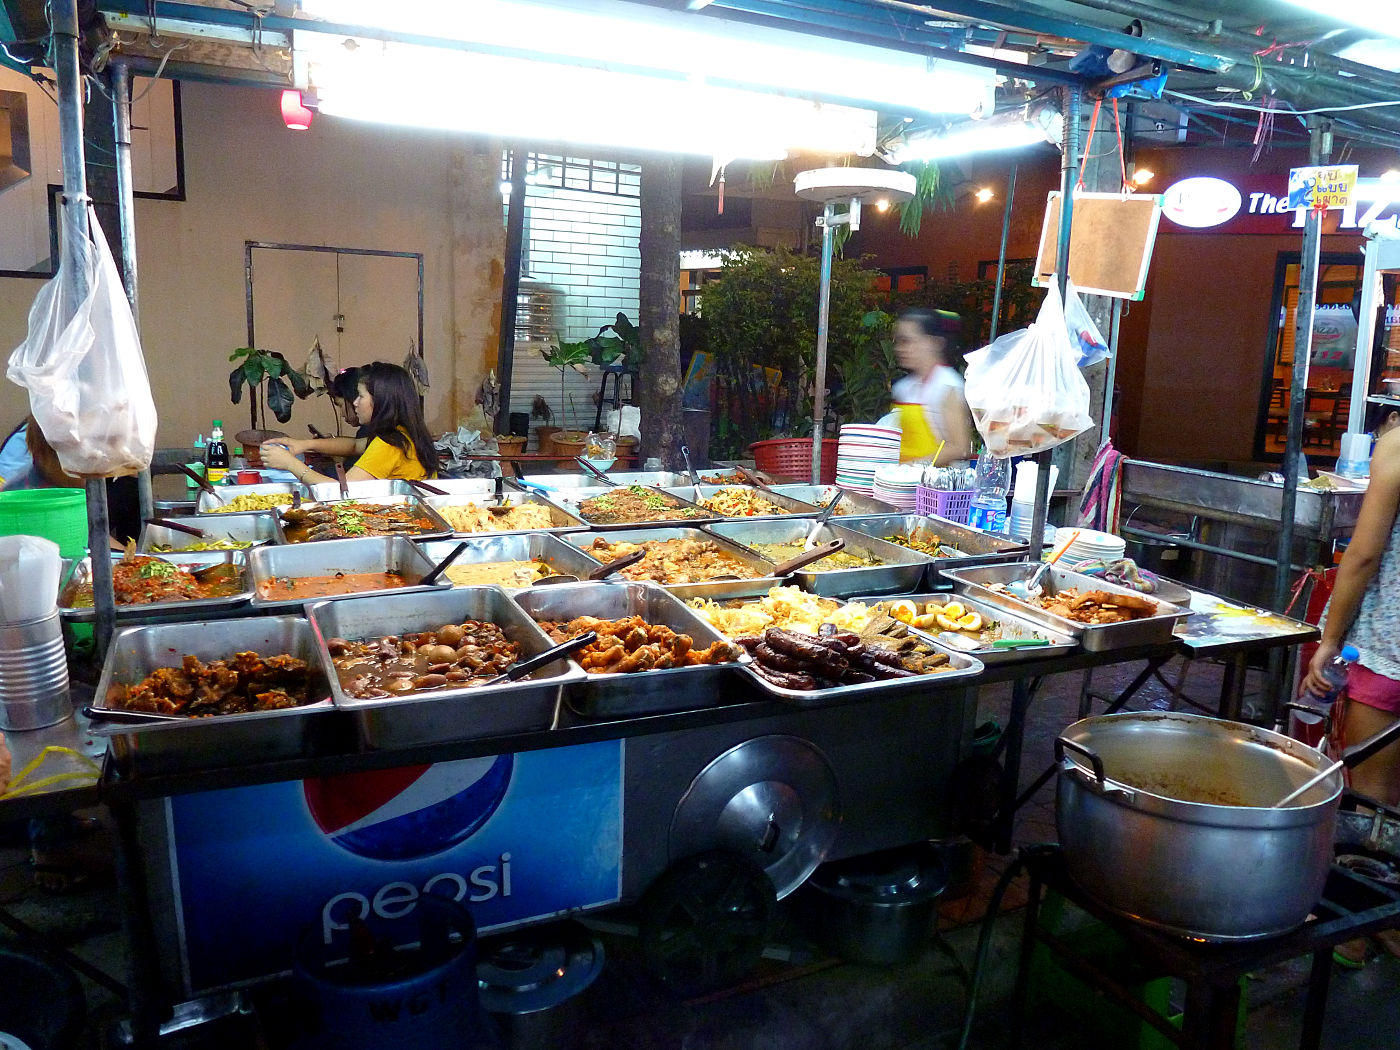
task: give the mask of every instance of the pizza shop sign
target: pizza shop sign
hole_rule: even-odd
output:
[[[1252,179],[1242,187],[1226,180],[1212,177],[1192,177],[1175,182],[1163,193],[1163,215],[1178,228],[1177,232],[1200,232],[1278,234],[1304,225],[1305,208],[1290,208],[1287,185],[1274,185],[1279,178]],[[1362,231],[1372,223],[1400,230],[1400,180],[1384,180],[1380,178],[1357,178],[1350,204],[1346,208],[1329,213],[1325,232]]]

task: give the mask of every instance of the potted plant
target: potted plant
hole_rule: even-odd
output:
[[[561,428],[554,425],[552,411],[546,399],[537,394],[532,402],[530,418],[543,421],[535,429],[538,442],[538,453],[547,454],[552,450],[552,435]]]
[[[561,372],[561,408],[568,403],[565,385],[567,369],[572,368],[581,373],[585,373],[585,366],[592,361],[588,340],[572,342],[560,340],[557,345],[551,345],[547,351],[541,351],[547,363]],[[552,450],[569,457],[577,456],[582,450],[587,433],[575,430],[571,431],[555,431],[551,436]]]
[[[304,399],[314,391],[309,378],[290,365],[282,354],[249,347],[236,349],[228,360],[240,363],[229,375],[231,402],[236,405],[241,403],[244,385],[248,387],[250,408],[250,426],[252,430],[261,430],[268,410],[281,423],[289,423],[295,399]]]

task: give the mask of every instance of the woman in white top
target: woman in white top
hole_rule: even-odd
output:
[[[959,316],[947,311],[915,309],[901,313],[894,328],[894,345],[899,364],[910,373],[894,383],[892,393],[903,434],[900,451],[900,462],[931,461],[941,465],[971,457],[971,419],[963,391],[963,378],[950,363],[962,325]]]

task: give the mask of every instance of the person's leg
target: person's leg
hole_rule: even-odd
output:
[[[1400,741],[1388,746],[1351,770],[1351,786],[1353,790],[1391,806],[1400,803]],[[1348,746],[1361,742],[1391,725],[1400,715],[1353,700],[1346,703],[1343,719],[1344,740]]]

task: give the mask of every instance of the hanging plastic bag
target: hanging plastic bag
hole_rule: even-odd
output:
[[[150,465],[156,434],[157,420],[138,333],[118,272],[92,207],[88,206],[89,237],[86,245],[63,244],[59,271],[39,292],[30,311],[27,338],[11,354],[7,375],[12,382],[29,390],[31,411],[66,472],[79,477],[113,477],[133,474]],[[66,281],[76,267],[84,276],[86,294],[75,303]]]
[[[1004,335],[990,345],[967,356],[965,394],[975,422],[989,452],[999,457],[1025,455],[1059,445],[1094,425],[1089,415],[1090,391],[1076,364],[1076,356],[1070,342],[1057,285],[1052,281],[1036,322],[1026,329]]]
[[[1076,353],[1078,368],[1085,368],[1107,359],[1110,355],[1109,347],[1096,323],[1084,305],[1072,282],[1067,282],[1065,301],[1065,320],[1071,344]]]

